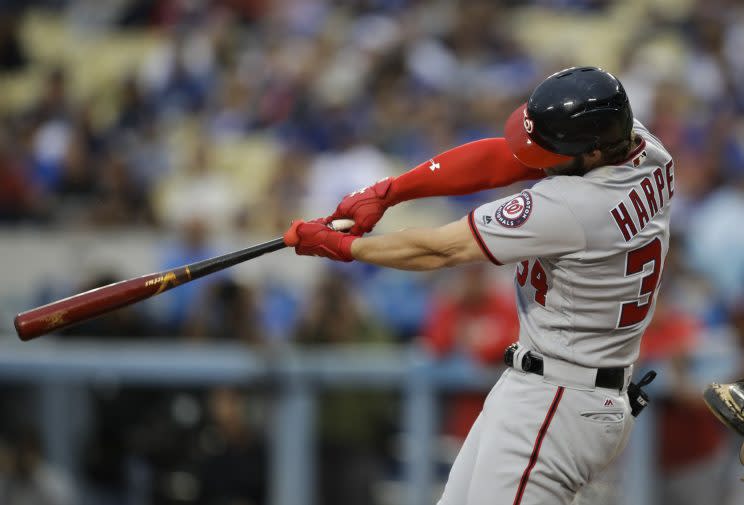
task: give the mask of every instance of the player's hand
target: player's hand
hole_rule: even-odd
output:
[[[350,194],[344,197],[333,214],[325,218],[324,222],[329,223],[334,220],[345,218],[353,220],[355,223],[347,233],[358,236],[370,232],[381,218],[388,207],[392,206],[393,202],[388,198],[391,184],[393,178],[386,178],[372,185]]]
[[[295,248],[295,252],[299,255],[321,256],[338,261],[349,262],[354,260],[351,254],[351,243],[359,237],[345,233],[335,231],[328,226],[322,218],[307,222],[303,221],[293,221],[289,229],[283,234],[285,245]]]

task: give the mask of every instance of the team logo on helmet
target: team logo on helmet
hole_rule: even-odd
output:
[[[522,115],[524,115],[523,124],[525,129],[528,134],[531,134],[534,128],[534,122],[528,117],[526,107],[525,108]]]
[[[501,205],[496,211],[494,217],[503,227],[514,228],[521,226],[528,219],[532,212],[532,199],[529,191],[523,191],[507,202]]]

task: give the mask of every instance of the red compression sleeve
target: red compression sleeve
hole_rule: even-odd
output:
[[[530,168],[520,163],[512,154],[503,138],[488,138],[461,145],[436,156],[428,161],[393,179],[387,199],[394,203],[425,197],[462,195],[493,188],[506,186],[522,180],[543,178],[547,174],[542,170]]]

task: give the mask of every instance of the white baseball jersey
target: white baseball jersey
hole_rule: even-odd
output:
[[[638,358],[641,337],[654,312],[655,298],[669,241],[670,201],[674,193],[674,168],[671,156],[657,139],[636,120],[633,131],[642,139],[625,161],[617,165],[599,167],[582,176],[555,176],[544,179],[530,189],[477,208],[468,217],[471,228],[484,253],[496,264],[517,263],[515,283],[520,324],[520,343],[543,354],[589,367],[629,366]]]

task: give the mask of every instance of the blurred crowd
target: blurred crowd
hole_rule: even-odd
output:
[[[173,232],[182,239],[164,254],[163,268],[210,256],[210,234],[277,234],[294,218],[328,215],[343,195],[467,141],[500,134],[504,119],[547,74],[573,64],[596,64],[617,74],[629,93],[635,115],[661,139],[675,158],[674,239],[664,272],[656,317],[645,339],[641,362],[668,366],[659,404],[659,466],[664,476],[665,503],[724,503],[709,497],[698,502],[691,488],[707,494],[727,462],[727,437],[699,401],[701,382],[744,372],[744,230],[738,222],[744,212],[744,6],[738,0],[497,0],[109,0],[6,0],[0,3],[0,212],[1,226],[65,230],[149,229]],[[369,343],[383,345],[418,342],[437,359],[467,359],[486,365],[500,362],[501,349],[517,336],[509,270],[475,267],[433,276],[382,271],[360,265],[332,266],[305,292],[270,283],[255,285],[224,275],[178,288],[155,314],[136,306],[67,330],[66,334],[137,338],[154,335],[200,340],[236,340],[257,346]],[[266,504],[262,480],[229,482],[234,465],[263,458],[262,437],[242,416],[253,410],[254,396],[230,389],[187,396],[206,413],[188,431],[197,448],[186,457],[178,451],[179,423],[161,427],[159,443],[138,438],[150,420],[131,405],[165,408],[177,400],[165,392],[108,392],[97,399],[99,425],[88,455],[87,478],[102,503],[132,503],[116,491],[121,483],[168,474],[159,485],[140,486],[153,492],[155,503]],[[379,473],[380,450],[391,435],[391,399],[339,393],[322,403],[323,504],[374,503],[368,481]],[[0,502],[67,505],[69,492],[32,502],[26,484],[42,468],[34,435],[16,436],[9,421],[0,440]],[[477,195],[406,205],[394,226],[443,223],[514,188]],[[452,394],[441,424],[446,435],[461,441],[483,397]],[[716,349],[739,349],[726,376],[712,377],[700,363]],[[371,428],[348,430],[333,421],[347,417],[380,420]],[[113,273],[95,272],[81,289],[115,281]],[[335,472],[352,472],[344,495],[334,483]],[[46,472],[48,486],[64,489],[59,477]],[[229,496],[198,494],[210,489],[233,490]],[[702,434],[695,443],[679,444],[690,432]],[[193,489],[187,497],[169,494],[169,489]],[[39,302],[57,294],[39,289]]]

